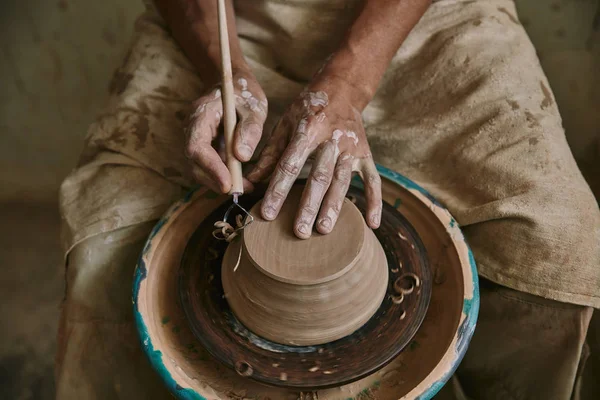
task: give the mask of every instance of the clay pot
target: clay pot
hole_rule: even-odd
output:
[[[330,234],[322,235],[315,232],[306,240],[299,239],[293,234],[292,225],[297,210],[302,187],[295,187],[285,203],[277,219],[270,222],[260,218],[260,202],[250,211],[256,220],[243,231],[242,240],[229,245],[223,260],[222,279],[226,299],[235,315],[246,327],[259,336],[277,343],[302,346],[328,343],[353,333],[370,319],[379,307],[385,295],[388,281],[387,260],[381,245],[354,204],[346,199],[342,207],[338,222]]]

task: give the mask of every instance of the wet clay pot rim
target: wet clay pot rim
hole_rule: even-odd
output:
[[[383,179],[383,199],[403,213],[419,233],[431,257],[435,282],[428,314],[410,346],[385,368],[366,378],[346,386],[318,391],[319,399],[329,400],[355,398],[367,394],[376,399],[431,399],[452,375],[465,354],[474,330],[479,308],[478,280],[475,263],[471,252],[457,223],[447,210],[422,188],[403,176],[388,169],[378,166],[379,172]],[[141,255],[134,274],[133,297],[134,315],[143,350],[154,368],[174,395],[181,399],[196,399],[263,398],[296,400],[302,394],[297,391],[266,387],[241,377],[227,368],[220,366],[199,348],[187,325],[176,295],[176,271],[184,246],[196,226],[185,220],[188,216],[207,214],[227,199],[202,188],[198,188],[173,205],[152,231]],[[362,182],[354,179],[353,186],[360,187]],[[157,266],[157,259],[161,259],[161,265]]]

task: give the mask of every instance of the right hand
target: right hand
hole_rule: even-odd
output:
[[[225,164],[226,157],[224,140],[222,132],[219,127],[223,118],[222,90],[219,85],[214,87],[193,103],[193,109],[186,132],[186,157],[191,161],[192,173],[196,180],[217,192],[228,193],[232,185],[231,175]],[[239,69],[233,71],[233,81],[236,109],[238,119],[234,133],[234,141],[233,146],[234,156],[241,162],[246,162],[250,160],[260,140],[267,114],[268,104],[265,94],[250,69]],[[244,178],[244,190],[252,190],[252,184]]]

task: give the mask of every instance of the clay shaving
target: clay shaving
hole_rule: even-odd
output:
[[[212,233],[213,237],[218,240],[224,240],[229,243],[235,239],[240,231],[244,229],[246,225],[244,224],[243,220],[242,215],[236,215],[236,227],[234,228],[231,224],[226,221],[219,221],[215,222],[214,226],[216,229]]]

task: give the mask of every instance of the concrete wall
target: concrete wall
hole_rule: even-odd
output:
[[[75,165],[87,128],[106,100],[108,82],[112,72],[119,62],[131,37],[134,18],[144,9],[141,1],[95,0],[68,0],[50,1],[28,0],[7,0],[0,3],[0,83],[0,199],[55,200],[58,186],[63,178]]]

